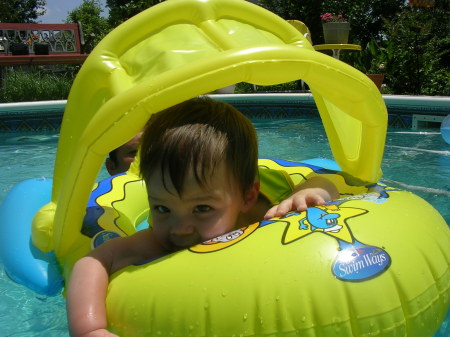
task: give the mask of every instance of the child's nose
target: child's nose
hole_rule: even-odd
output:
[[[175,235],[182,236],[190,235],[194,233],[194,227],[192,221],[187,218],[180,218],[182,217],[178,218],[175,223],[172,227],[171,234]]]

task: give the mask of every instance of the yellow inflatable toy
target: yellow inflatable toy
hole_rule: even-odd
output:
[[[242,81],[264,86],[300,79],[309,85],[324,124],[333,154],[342,171],[325,169],[312,164],[269,160],[260,160],[261,171],[267,167],[285,172],[295,183],[316,174],[325,174],[335,181],[343,198],[324,206],[255,224],[196,246],[138,266],[131,266],[115,274],[111,279],[107,300],[108,321],[111,330],[123,336],[433,336],[448,311],[450,290],[450,234],[446,222],[430,205],[415,195],[378,184],[387,123],[387,114],[383,99],[372,81],[349,65],[315,51],[305,37],[285,20],[245,0],[168,0],[139,14],[112,31],[93,51],[78,74],[69,97],[62,126],[55,167],[51,202],[37,213],[33,222],[33,244],[43,251],[54,251],[67,280],[74,263],[97,243],[116,235],[130,235],[149,214],[144,185],[139,177],[130,172],[110,180],[110,192],[102,192],[99,183],[90,198],[92,187],[106,155],[138,133],[152,114],[187,99]]]

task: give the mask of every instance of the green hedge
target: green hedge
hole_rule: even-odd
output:
[[[12,68],[8,68],[3,75],[2,87],[0,91],[0,103],[15,102],[33,101],[54,100],[67,99],[74,77],[74,70],[71,68],[63,69],[56,73],[43,70],[37,67],[26,68],[16,67]]]

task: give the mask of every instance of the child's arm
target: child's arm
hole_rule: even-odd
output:
[[[324,203],[339,198],[339,192],[332,182],[324,178],[316,176],[309,179],[305,182],[296,186],[292,194],[286,199],[279,204],[274,206],[267,211],[264,218],[267,219],[274,217],[280,217],[291,211],[302,211],[309,207],[320,205],[324,204]]]
[[[97,337],[117,336],[106,330],[107,324],[105,303],[109,278],[111,274],[131,264],[162,255],[168,252],[158,243],[151,229],[146,229],[129,237],[116,239],[106,242],[78,261],[73,268],[67,291],[67,308],[70,336]]]

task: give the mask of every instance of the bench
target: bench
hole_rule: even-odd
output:
[[[27,65],[66,64],[80,64],[84,62],[88,55],[84,51],[84,40],[81,25],[76,23],[72,24],[42,24],[20,23],[0,23],[0,67],[6,66]],[[28,46],[28,55],[12,55],[11,46],[15,43],[22,43]],[[34,52],[34,45],[38,43],[44,43],[48,45],[49,51],[48,55],[39,55]]]

